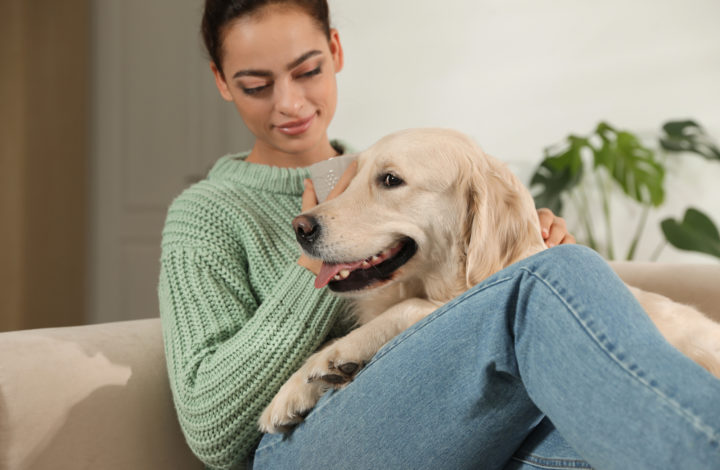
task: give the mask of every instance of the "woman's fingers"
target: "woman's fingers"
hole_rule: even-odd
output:
[[[344,172],[338,182],[330,192],[327,198],[329,200],[341,194],[348,186],[350,182],[357,172],[357,162],[353,161]],[[317,205],[318,201],[312,180],[308,178],[304,180],[304,186],[305,188],[302,196],[301,207],[302,212],[308,211]]]
[[[328,195],[327,200],[331,199],[338,196],[340,194],[347,188],[357,172],[358,165],[357,161],[353,161],[347,168],[337,183]]]
[[[555,217],[553,213],[548,209],[544,208],[537,210],[539,222],[540,222],[541,233],[544,241],[549,237],[550,228]]]
[[[568,232],[565,220],[563,218],[555,216],[549,209],[544,208],[538,210],[538,217],[540,222],[541,232],[546,245],[549,247],[555,246],[561,244],[575,244],[576,242],[575,237]]]
[[[308,211],[317,205],[318,203],[313,183],[310,179],[304,179],[304,186],[305,188],[302,197],[301,204],[302,212]],[[316,275],[319,273],[322,263],[320,260],[314,259],[309,257],[303,253],[299,258],[297,262],[299,265],[307,269]]]
[[[327,198],[329,200],[341,194],[348,186],[350,182],[355,175],[357,170],[357,162],[353,161],[348,167],[335,186],[330,192]],[[304,184],[305,188],[302,197],[301,207],[303,212],[310,210],[318,204],[317,198],[313,183],[311,179],[305,179]],[[322,261],[309,257],[305,254],[301,254],[297,262],[301,266],[307,269],[316,275],[320,272]]]
[[[311,179],[304,179],[304,191],[302,197],[301,203],[301,207],[302,213],[313,208],[318,204],[317,197],[315,191],[314,186]]]

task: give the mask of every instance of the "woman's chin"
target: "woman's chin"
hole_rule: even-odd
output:
[[[289,136],[278,132],[275,146],[277,149],[290,154],[306,154],[321,151],[327,143],[327,134],[316,132],[312,128],[301,134]]]

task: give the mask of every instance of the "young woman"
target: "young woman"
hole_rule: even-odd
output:
[[[250,460],[255,468],[565,468],[638,468],[710,468],[720,462],[720,382],[669,346],[606,264],[586,248],[567,245],[548,250],[499,272],[393,340],[342,392],[327,393],[305,421],[287,436],[259,434],[256,420],[279,388],[313,351],[331,336],[341,335],[343,302],[325,290],[312,288],[318,262],[300,255],[289,220],[316,204],[307,166],[346,151],[343,142],[328,140],[327,129],[336,108],[336,76],[345,60],[338,32],[330,28],[326,0],[206,0],[202,29],[218,88],[225,100],[232,101],[256,139],[250,152],[222,157],[203,181],[186,190],[170,207],[164,231],[159,294],[169,377],[179,420],[191,449],[209,468],[235,468]],[[573,242],[561,219],[540,210],[541,223],[548,245]]]

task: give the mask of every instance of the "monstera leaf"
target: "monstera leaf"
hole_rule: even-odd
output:
[[[625,131],[618,131],[606,123],[600,123],[596,130],[596,135],[600,137],[602,144],[599,148],[594,150],[596,167],[605,167],[613,178],[627,195],[636,201],[646,205],[659,206],[664,202],[665,195],[664,188],[664,181],[665,171],[662,165],[656,160],[655,153],[650,149],[644,146],[635,135]]]
[[[536,206],[548,208],[558,215],[562,215],[563,204],[562,196],[580,183],[583,173],[583,164],[581,156],[582,148],[588,145],[588,140],[574,136],[568,136],[569,145],[556,152],[546,148],[544,159],[530,181],[531,188],[539,186],[541,190],[534,195]]]
[[[720,258],[720,235],[717,228],[708,216],[696,209],[690,208],[686,212],[682,221],[678,221],[671,218],[666,219],[660,224],[667,241],[677,248],[684,250],[693,251],[710,254]]]
[[[720,160],[720,150],[713,142],[701,126],[694,121],[690,120],[672,121],[665,123],[662,128],[664,133],[660,138],[660,144],[663,149],[674,152],[690,152],[698,154],[709,160]]]
[[[652,149],[644,145],[634,133],[616,129],[608,123],[600,122],[589,136],[570,136],[560,145],[545,150],[543,160],[529,182],[537,206],[550,208],[556,215],[563,215],[563,202],[571,203],[576,225],[582,232],[577,240],[597,250],[609,259],[614,259],[612,209],[615,204],[612,191],[622,191],[629,201],[634,201],[643,206],[627,252],[628,261],[633,258],[651,210],[665,202],[665,167]],[[709,218],[695,209],[689,209],[681,222],[669,219],[662,222],[662,229],[669,242],[679,248],[707,253],[720,257],[720,237],[717,229]],[[720,161],[720,150],[695,121],[668,121],[663,127],[663,135],[660,142],[663,149],[673,152],[692,152],[711,160]],[[598,217],[605,224],[605,234],[600,238],[596,238]],[[622,228],[627,231],[627,224]]]

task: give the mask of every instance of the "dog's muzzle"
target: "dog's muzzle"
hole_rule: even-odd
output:
[[[299,215],[293,219],[292,224],[296,234],[296,238],[305,252],[312,253],[314,252],[313,244],[319,239],[321,231],[321,227],[317,220],[314,217],[305,215]]]

